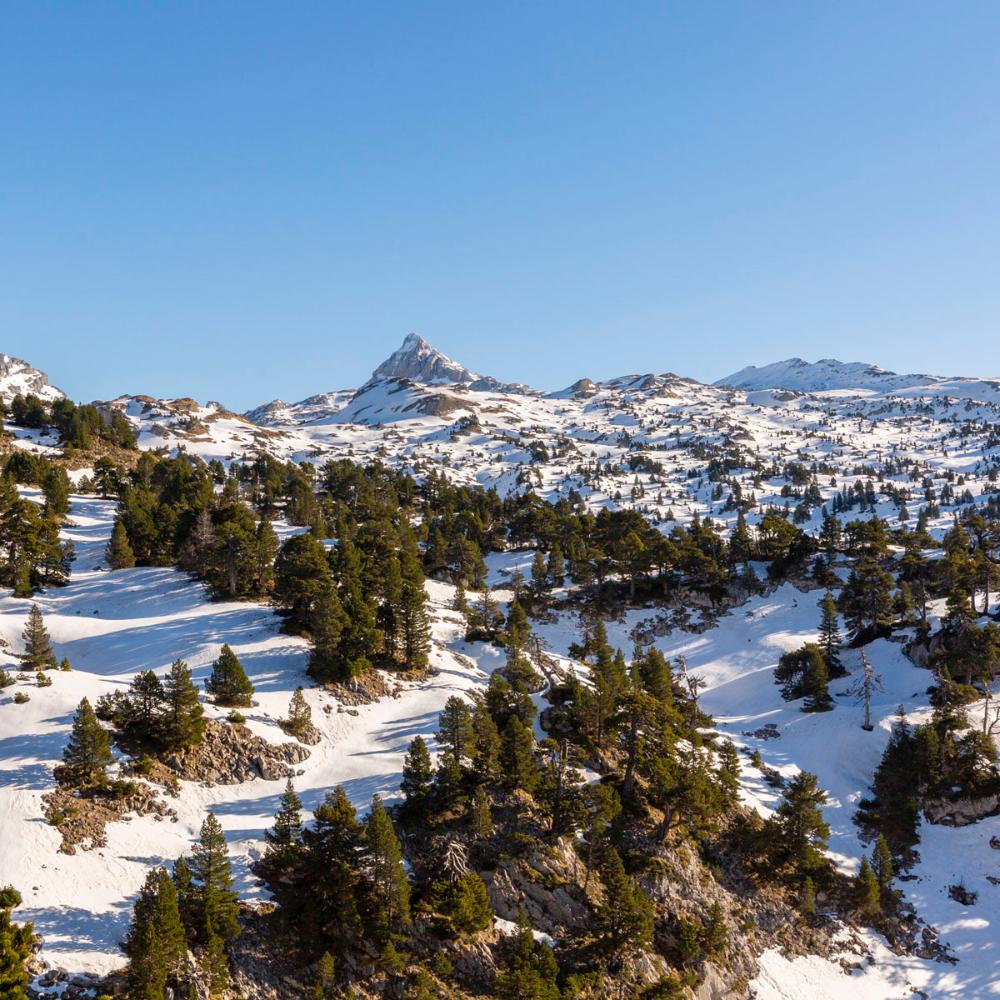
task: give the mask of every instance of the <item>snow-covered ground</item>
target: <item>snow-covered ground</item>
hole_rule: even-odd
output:
[[[397,796],[402,757],[413,736],[434,734],[439,712],[450,694],[485,684],[490,670],[502,662],[496,650],[464,645],[457,617],[446,609],[452,588],[428,584],[434,607],[433,676],[420,685],[408,685],[399,696],[357,709],[357,714],[338,713],[335,699],[308,685],[305,642],[280,634],[274,612],[257,604],[206,601],[202,587],[173,569],[106,570],[102,556],[114,517],[114,503],[75,495],[66,534],[76,543],[77,557],[69,586],[37,597],[57,655],[70,657],[72,673],[51,672],[52,686],[38,689],[32,681],[0,693],[0,884],[15,883],[25,898],[18,918],[32,920],[44,939],[43,956],[53,965],[72,971],[102,972],[122,964],[117,945],[129,921],[133,897],[150,866],[172,860],[189,849],[208,810],[216,814],[225,829],[243,896],[260,891],[247,866],[263,846],[263,832],[270,826],[285,782],[258,780],[238,785],[209,787],[183,781],[180,797],[168,801],[178,814],[177,822],[144,817],[109,825],[105,848],[69,856],[59,853],[60,835],[43,820],[42,795],[53,787],[52,768],[61,758],[74,710],[84,695],[93,702],[103,693],[126,684],[139,669],[165,671],[176,657],[187,661],[200,685],[224,642],[234,647],[256,688],[255,707],[245,711],[251,729],[275,743],[288,740],[274,721],[285,715],[293,689],[302,684],[324,739],[302,765],[296,786],[309,810],[334,786],[342,783],[355,806],[366,810],[374,793]],[[0,598],[0,633],[16,652],[31,601]],[[15,690],[28,692],[31,701],[20,706],[12,701]],[[210,716],[225,714],[207,705]],[[7,669],[18,669],[10,656]]]
[[[146,817],[109,825],[107,847],[70,856],[58,853],[59,834],[43,820],[41,796],[53,786],[52,766],[59,761],[78,700],[126,685],[139,669],[165,670],[176,657],[188,660],[200,684],[223,642],[235,648],[256,688],[256,706],[245,713],[254,732],[277,743],[287,739],[274,721],[284,715],[293,689],[302,683],[324,738],[301,767],[296,786],[309,810],[336,784],[343,784],[355,806],[365,810],[373,794],[397,795],[403,754],[414,735],[432,736],[439,711],[450,694],[482,686],[504,657],[495,647],[463,643],[459,618],[450,608],[452,587],[428,582],[434,617],[433,676],[375,704],[340,713],[333,697],[307,685],[305,642],[281,634],[273,611],[256,603],[208,602],[200,585],[171,569],[106,570],[102,555],[114,517],[114,503],[75,495],[66,532],[78,549],[70,584],[37,597],[59,657],[70,657],[72,673],[52,672],[53,686],[39,689],[32,682],[0,692],[0,884],[14,882],[25,896],[22,918],[32,920],[44,937],[44,958],[71,971],[105,971],[121,963],[117,945],[129,919],[132,899],[149,866],[170,861],[189,849],[207,810],[216,813],[227,834],[242,893],[250,897],[261,891],[249,871],[277,805],[284,783],[263,781],[208,788],[183,781],[175,822]],[[786,775],[800,768],[815,772],[828,793],[832,856],[844,871],[855,871],[864,848],[852,819],[859,798],[865,795],[899,705],[915,720],[926,717],[929,674],[911,665],[896,643],[879,641],[868,652],[885,683],[873,706],[875,732],[861,730],[861,709],[846,692],[853,679],[833,683],[838,707],[826,714],[802,714],[797,703],[782,702],[772,671],[780,654],[816,636],[818,591],[806,595],[788,585],[738,608],[701,635],[677,631],[656,643],[670,657],[681,655],[708,684],[700,698],[722,731]],[[906,997],[914,987],[932,997],[971,998],[1000,996],[1000,889],[985,878],[997,871],[1000,853],[989,848],[990,835],[1000,835],[1000,817],[960,829],[923,825],[915,880],[900,884],[923,918],[936,926],[960,962],[955,966],[893,955],[875,936],[867,935],[874,960],[849,977],[839,965],[817,957],[789,960],[772,951],[764,956],[755,988],[760,999]],[[562,656],[579,636],[579,621],[566,615],[537,628],[548,651]],[[16,652],[30,601],[0,597],[0,634]],[[746,760],[743,779],[745,800],[765,813],[778,797]],[[490,582],[499,585],[516,565],[526,572],[531,553],[490,556]],[[630,630],[652,612],[635,611],[608,626],[612,643],[631,651]],[[960,881],[980,895],[975,906],[963,906],[948,898],[947,886]],[[765,741],[747,734],[771,722],[781,737]],[[30,693],[29,704],[13,704],[14,690]],[[859,655],[848,652],[844,662],[856,674]]]

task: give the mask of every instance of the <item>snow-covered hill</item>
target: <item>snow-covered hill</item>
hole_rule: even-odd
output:
[[[50,384],[47,375],[24,361],[6,354],[0,354],[0,399],[8,403],[14,396],[34,394],[47,403],[65,397],[61,390]]]

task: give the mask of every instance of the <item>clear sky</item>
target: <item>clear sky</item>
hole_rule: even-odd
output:
[[[235,408],[359,384],[411,329],[475,370],[548,388],[630,372],[673,371],[707,380],[793,355],[874,361],[894,369],[1000,376],[1000,2],[781,2],[555,2],[143,2],[14,0],[0,14],[0,350],[27,358],[78,400],[135,392],[220,399]]]

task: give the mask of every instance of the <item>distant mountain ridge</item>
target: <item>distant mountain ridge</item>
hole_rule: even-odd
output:
[[[50,384],[47,375],[24,361],[6,354],[0,354],[0,397],[7,403],[15,396],[32,394],[37,396],[46,402],[52,402],[58,399],[65,398],[65,394],[58,388]]]

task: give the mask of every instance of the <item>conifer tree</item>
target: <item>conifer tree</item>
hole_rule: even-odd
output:
[[[56,659],[52,649],[48,632],[44,624],[43,616],[37,605],[33,603],[26,624],[22,633],[25,649],[21,657],[26,670],[36,671],[54,668],[56,664]]]
[[[12,911],[21,905],[22,899],[19,893],[11,886],[0,888],[0,996],[6,1000],[25,1000],[29,978],[27,964],[35,938],[34,932],[31,924],[14,924],[11,918]]]
[[[538,786],[540,775],[534,759],[534,736],[531,730],[515,716],[511,716],[503,730],[500,755],[503,780],[507,787],[514,789],[522,789],[530,794],[534,793]]]
[[[540,594],[546,589],[548,580],[548,572],[545,558],[541,550],[536,550],[533,560],[531,570],[532,587],[535,592]]]
[[[474,934],[489,927],[493,921],[493,911],[488,898],[486,887],[479,875],[474,872],[468,872],[457,879],[452,886],[449,895],[448,914],[457,930],[465,934]]]
[[[287,731],[298,738],[302,738],[309,732],[311,725],[311,709],[304,696],[303,689],[300,685],[294,691],[290,701],[286,723]]]
[[[59,781],[77,787],[89,787],[106,783],[106,770],[113,760],[110,735],[100,724],[88,700],[84,698],[80,703],[74,718],[68,742],[63,753],[63,764],[58,773]]]
[[[439,729],[437,735],[438,742],[445,748],[445,752],[450,754],[460,763],[469,757],[473,740],[472,717],[468,703],[461,697],[453,695],[448,698],[439,717]]]
[[[205,728],[204,710],[199,702],[198,691],[192,679],[190,670],[184,661],[178,660],[172,664],[163,684],[164,698],[163,729],[165,742],[169,748],[174,749],[198,743],[202,740]]]
[[[822,870],[826,864],[822,851],[825,847],[830,833],[828,824],[823,820],[821,808],[827,801],[826,794],[819,786],[815,775],[802,770],[787,784],[776,817],[782,839],[781,852],[798,873],[805,875]]]
[[[866,855],[862,859],[861,866],[855,884],[855,902],[858,910],[866,917],[872,917],[881,911],[881,895],[879,883]]]
[[[840,657],[840,653],[842,644],[839,629],[839,622],[837,608],[832,593],[828,590],[819,604],[821,610],[820,635],[819,643],[824,655],[829,676],[832,680],[847,674],[843,666]]]
[[[489,798],[483,786],[478,786],[473,795],[470,807],[472,828],[475,835],[480,838],[487,838],[493,835],[494,827]]]
[[[472,718],[472,760],[473,770],[477,780],[481,782],[494,782],[499,772],[500,735],[496,724],[485,703],[479,700],[474,708]]]
[[[562,550],[558,544],[555,544],[550,551],[547,562],[546,573],[549,586],[561,587],[564,581],[565,573],[565,565]]]
[[[233,889],[233,879],[225,837],[221,826],[213,814],[209,813],[202,825],[198,840],[193,848],[189,865],[194,886],[195,916],[195,935],[206,947],[215,936],[223,943],[233,938],[239,933],[237,896]]]
[[[810,712],[821,712],[830,710],[834,707],[833,700],[829,693],[827,665],[825,657],[819,656],[805,676],[805,684],[806,690],[803,705],[803,711]]]
[[[262,518],[257,525],[253,550],[254,575],[253,588],[253,593],[259,596],[270,594],[274,587],[275,577],[275,561],[279,546],[277,535],[269,520]]]
[[[799,897],[799,908],[805,918],[810,921],[815,915],[817,907],[815,883],[811,877],[807,876],[803,881]]]
[[[601,877],[605,890],[605,898],[599,914],[600,929],[607,949],[613,954],[631,948],[641,949],[648,947],[652,940],[653,926],[653,910],[650,900],[626,873],[620,856],[614,848],[608,848],[601,870]]]
[[[313,648],[309,663],[309,673],[320,682],[345,680],[349,675],[341,651],[341,642],[346,626],[346,614],[335,591],[328,586],[317,599],[309,621],[313,640]]]
[[[496,994],[499,1000],[559,1000],[560,992],[557,982],[559,969],[551,948],[546,944],[535,941],[531,925],[522,907],[519,912],[517,931],[512,940],[510,968],[497,981]]]
[[[336,967],[334,959],[329,952],[324,952],[317,964],[316,980],[314,984],[313,995],[313,1000],[333,1000],[336,981]]]
[[[404,924],[409,922],[409,910],[410,888],[402,862],[402,850],[391,820],[377,794],[373,799],[365,833],[365,856],[368,875],[371,884],[369,904],[373,933],[377,941],[383,944],[387,943],[391,934]]]
[[[206,682],[206,688],[219,705],[235,707],[251,706],[254,689],[239,659],[228,644],[224,644],[218,657],[214,663],[211,676]]]
[[[434,785],[431,758],[423,739],[418,735],[411,742],[403,762],[401,788],[405,798],[404,811],[407,818],[414,823],[425,820]]]
[[[888,888],[894,876],[894,869],[891,852],[884,835],[880,833],[876,842],[872,857],[872,865],[880,888]]]
[[[265,832],[265,840],[268,846],[267,853],[269,863],[273,862],[284,868],[295,856],[302,843],[302,823],[301,814],[302,804],[294,788],[292,780],[288,778],[284,792],[281,797],[279,809],[276,814],[273,827]]]
[[[106,549],[106,561],[112,570],[135,567],[135,556],[129,540],[127,531],[121,519],[116,519],[112,533]]]
[[[132,922],[124,943],[124,949],[129,959],[129,997],[135,1000],[162,1000],[168,982],[177,979],[186,950],[186,939],[180,916],[174,884],[164,868],[156,868],[149,872],[135,905]]]

